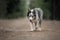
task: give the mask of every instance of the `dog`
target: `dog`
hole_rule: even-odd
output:
[[[29,18],[31,29],[31,31],[37,30],[41,31],[41,25],[43,18],[43,10],[40,8],[36,8],[28,10],[27,15],[28,20]]]

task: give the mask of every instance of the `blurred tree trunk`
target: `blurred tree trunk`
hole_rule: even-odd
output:
[[[52,19],[60,20],[60,1],[58,0],[52,0],[52,5],[51,3],[52,8],[51,19],[54,20]]]
[[[57,16],[55,18],[56,20],[60,20],[60,0],[56,0],[56,9],[55,14],[56,12],[55,16]]]
[[[52,0],[51,6],[52,8],[51,12],[52,10],[51,17],[52,20],[55,19],[55,15],[56,7],[56,1],[54,0]]]
[[[4,18],[5,15],[7,11],[6,8],[7,8],[6,1],[4,0],[0,0],[0,18]]]
[[[24,15],[27,15],[28,10],[30,9],[29,4],[30,6],[30,1],[32,0],[25,0],[26,5],[25,3],[25,10],[26,8],[25,12],[26,14]]]

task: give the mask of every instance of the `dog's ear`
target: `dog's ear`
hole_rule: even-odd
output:
[[[27,12],[27,16],[29,16],[30,8],[28,8]]]

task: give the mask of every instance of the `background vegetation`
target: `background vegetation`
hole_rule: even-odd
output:
[[[60,1],[58,0],[0,0],[0,18],[8,18],[8,19],[12,18],[16,18],[25,17],[27,12],[28,8],[32,8],[39,7],[44,11],[44,19],[58,19],[59,21],[60,17],[60,2],[59,4]],[[30,1],[30,5],[29,3]]]

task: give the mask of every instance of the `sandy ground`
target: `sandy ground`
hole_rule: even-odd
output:
[[[41,27],[42,25],[41,29],[42,27],[42,31],[38,31],[30,32],[30,28],[28,19],[24,18],[25,19],[18,19],[8,20],[4,20],[0,19],[0,40],[60,40],[60,21],[52,20],[54,21],[48,20],[43,20]]]

